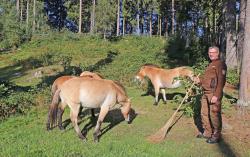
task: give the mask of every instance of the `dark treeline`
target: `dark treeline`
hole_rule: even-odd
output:
[[[52,30],[61,31],[65,28],[75,31],[74,32],[104,36],[103,38],[115,36],[121,36],[133,34],[139,35],[165,37],[170,40],[171,45],[167,50],[176,49],[181,46],[185,51],[178,55],[187,56],[186,52],[193,52],[184,59],[191,60],[205,54],[208,46],[218,45],[229,69],[237,69],[238,73],[243,69],[249,67],[249,51],[247,54],[248,36],[247,31],[249,26],[248,15],[249,0],[53,0],[49,1],[37,0],[1,0],[0,5],[0,47],[1,51],[9,48],[18,47],[21,43],[31,39],[34,34],[38,34],[45,33]],[[198,50],[200,53],[191,54]],[[242,79],[247,77],[240,76]]]

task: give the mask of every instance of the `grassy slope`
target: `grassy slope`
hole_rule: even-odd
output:
[[[107,63],[99,67],[96,71],[99,72],[107,78],[115,80],[119,80],[123,83],[131,85],[131,80],[138,69],[142,64],[148,63],[152,63],[160,65],[165,65],[158,59],[156,59],[156,55],[164,55],[164,47],[166,43],[163,39],[153,38],[127,37],[127,38],[111,42],[92,37],[86,37],[84,36],[72,38],[71,36],[66,36],[58,35],[60,36],[49,37],[40,39],[36,39],[20,48],[17,52],[1,55],[0,66],[0,78],[6,78],[22,86],[32,85],[37,83],[42,80],[36,78],[32,79],[34,74],[37,70],[37,68],[32,68],[31,62],[33,62],[43,54],[49,53],[54,54],[63,54],[70,55],[72,59],[71,65],[80,67],[79,65],[86,67],[94,66],[99,61],[106,58],[109,52],[113,52],[117,53],[114,60],[110,63]],[[60,67],[52,67],[48,66],[46,67],[42,67],[45,75],[50,75],[49,72],[54,70],[53,68],[60,72]],[[15,75],[17,72],[21,72],[21,77]],[[21,61],[25,61],[21,65],[17,64]]]
[[[37,69],[26,69],[20,65],[15,65],[16,60],[24,60],[42,53],[50,52],[71,53],[73,58],[72,65],[79,65],[79,62],[86,66],[93,65],[102,59],[106,57],[109,51],[118,53],[113,62],[104,66],[97,70],[99,72],[107,78],[119,80],[127,85],[129,97],[132,97],[133,108],[138,115],[137,115],[132,124],[128,125],[124,122],[122,122],[108,130],[101,136],[100,143],[95,144],[92,137],[93,127],[91,127],[87,135],[89,140],[85,143],[78,139],[74,130],[70,124],[67,126],[65,131],[61,132],[57,128],[50,132],[45,131],[45,125],[47,114],[47,104],[33,108],[27,115],[12,117],[8,119],[0,124],[0,156],[101,156],[200,156],[250,156],[250,150],[237,140],[226,137],[221,145],[208,145],[202,140],[194,138],[196,133],[192,118],[182,117],[172,129],[167,137],[167,140],[160,144],[152,144],[146,141],[146,137],[154,132],[164,124],[174,111],[177,105],[174,101],[168,101],[167,106],[160,103],[157,107],[152,105],[153,101],[153,97],[149,96],[142,97],[143,90],[137,89],[131,80],[140,65],[147,63],[155,63],[166,67],[168,63],[162,63],[161,60],[156,58],[157,53],[163,55],[165,41],[157,38],[149,38],[129,37],[113,42],[104,41],[99,39],[88,37],[74,38],[70,36],[56,36],[37,40],[25,45],[17,52],[0,56],[0,72],[1,76],[9,79],[21,85],[31,85],[40,81],[39,80],[33,81],[27,83],[26,77],[30,77]],[[111,123],[115,122],[119,112],[111,112],[112,114],[108,116],[102,128],[108,128]],[[91,123],[89,115],[80,120],[81,128]],[[64,115],[64,120],[67,120],[69,116],[69,108]],[[22,72],[21,76],[13,76],[14,72]],[[50,66],[42,68],[52,68]]]
[[[0,125],[1,134],[0,139],[0,156],[70,156],[127,156],[200,156],[209,156],[213,157],[222,156],[250,156],[250,151],[238,142],[230,139],[224,138],[224,142],[219,145],[209,145],[205,143],[205,140],[195,138],[195,128],[191,118],[182,117],[172,129],[163,143],[157,144],[149,143],[146,139],[147,136],[153,133],[159,128],[161,127],[174,111],[176,104],[172,101],[168,101],[167,105],[160,103],[158,107],[152,105],[153,98],[151,96],[141,97],[140,94],[143,93],[141,90],[133,88],[129,88],[129,95],[134,97],[133,102],[133,108],[138,115],[137,115],[132,124],[128,125],[123,121],[117,125],[114,126],[102,135],[98,144],[94,143],[92,135],[93,131],[93,126],[87,134],[88,140],[85,144],[80,140],[79,140],[71,124],[67,126],[65,131],[61,131],[57,128],[49,132],[45,131],[45,126],[47,110],[44,107],[36,108],[31,112],[24,116],[12,117],[7,120]],[[80,120],[80,127],[83,128],[86,124],[90,122],[90,115],[88,115]],[[102,128],[107,128],[114,118],[110,114],[107,119],[103,124]],[[68,109],[64,115],[64,120],[68,119],[69,116]]]

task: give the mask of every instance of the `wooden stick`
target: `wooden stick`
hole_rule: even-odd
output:
[[[154,134],[148,137],[147,139],[152,142],[154,143],[158,143],[164,140],[168,131],[171,126],[171,125],[175,118],[178,111],[186,99],[188,98],[189,94],[189,93],[193,87],[195,83],[194,81],[191,86],[186,92],[185,96],[182,101],[181,103],[171,117],[165,124],[165,125]],[[198,77],[200,74],[197,75],[197,76]]]

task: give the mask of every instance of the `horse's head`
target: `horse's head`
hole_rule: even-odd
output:
[[[138,72],[137,73],[135,77],[135,80],[140,82],[141,83],[142,83],[145,76],[146,76],[145,67],[146,66],[142,66]]]
[[[181,77],[186,77],[192,80],[193,82],[194,78],[194,74],[193,70],[189,69],[185,67],[183,68],[181,68],[179,72]]]
[[[121,111],[124,117],[125,121],[127,121],[127,123],[130,123],[130,113],[129,115],[131,108],[131,103],[130,99],[127,99],[127,101],[120,104],[122,105],[121,110]]]

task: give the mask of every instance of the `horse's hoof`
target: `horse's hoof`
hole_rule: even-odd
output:
[[[66,129],[62,126],[59,126],[59,128],[62,132],[63,131]]]
[[[167,102],[165,101],[163,101],[163,104],[167,104]]]
[[[152,105],[157,106],[159,104],[156,102]]]
[[[102,132],[98,131],[93,134],[94,140],[94,142],[99,142],[99,136],[101,133]]]
[[[46,127],[47,131],[51,131],[53,129],[51,127],[47,125]]]
[[[85,142],[87,141],[87,138],[84,136],[82,135],[78,137],[80,138],[80,139]]]
[[[94,142],[97,143],[99,142],[99,138],[98,137],[94,137]]]
[[[83,142],[87,142],[87,138],[86,137],[82,139]]]

